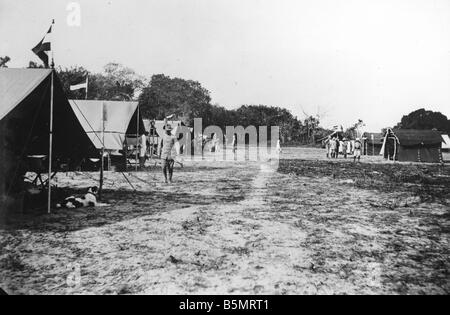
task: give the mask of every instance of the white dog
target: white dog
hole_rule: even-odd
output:
[[[86,194],[82,197],[77,197],[71,196],[65,199],[61,204],[57,204],[55,208],[66,208],[70,209],[88,207],[98,207],[107,206],[107,204],[99,203],[97,202],[97,198],[98,188],[96,187],[91,187],[90,189],[89,187],[87,194]]]

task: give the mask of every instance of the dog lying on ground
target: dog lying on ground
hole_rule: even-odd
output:
[[[70,209],[88,207],[99,207],[106,206],[109,204],[99,203],[97,202],[97,198],[98,188],[96,187],[91,187],[85,195],[81,197],[77,197],[71,196],[65,199],[63,202],[56,205],[56,208],[65,208]]]

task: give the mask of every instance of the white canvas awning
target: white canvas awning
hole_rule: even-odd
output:
[[[104,137],[104,145],[106,150],[122,150],[123,146],[129,126],[133,123],[132,118],[137,117],[136,113],[138,109],[138,102],[112,101],[84,100],[70,100],[71,105],[85,131],[97,149],[102,149],[103,145],[102,143]],[[144,125],[141,118],[139,119],[140,129],[139,134],[144,130]],[[103,116],[105,120],[104,127],[104,135],[103,132]],[[133,135],[137,132],[133,129]],[[133,125],[137,126],[138,122]]]

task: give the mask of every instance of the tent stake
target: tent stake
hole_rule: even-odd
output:
[[[54,101],[53,97],[54,91],[54,71],[52,68],[51,77],[51,85],[50,106],[50,119],[49,126],[50,124],[49,131],[49,154],[48,185],[48,214],[52,213],[51,212],[51,186],[52,158],[52,152],[53,130],[53,105]]]

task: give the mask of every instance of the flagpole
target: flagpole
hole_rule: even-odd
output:
[[[139,109],[139,105],[138,103],[137,110],[137,127],[136,132],[137,130],[136,137],[136,149],[137,147],[136,154],[136,171],[138,171],[138,163],[140,162],[139,159],[139,140],[139,116],[140,112]]]
[[[52,169],[53,149],[52,151],[53,141],[53,119],[54,97],[54,52],[51,48],[52,55],[51,68],[51,79],[50,102],[50,111],[49,134],[49,159],[48,163],[49,167],[48,172],[48,202],[47,209],[49,215],[51,212],[51,185]],[[52,27],[54,24],[54,20],[52,20]]]
[[[54,51],[52,47],[51,51],[52,55],[51,67],[53,70],[55,65],[54,62]],[[54,30],[55,21],[53,18],[52,23],[52,33],[51,40],[53,40],[53,36]]]
[[[103,185],[104,177],[104,162],[105,142],[104,135],[105,131],[105,127],[106,111],[105,104],[103,101],[102,112],[102,141],[101,160],[100,180],[99,187],[99,198],[101,201]]]
[[[49,155],[48,184],[48,210],[47,208],[49,215],[51,212],[51,184],[52,162],[52,157],[53,151],[52,153],[53,131],[53,112],[54,98],[53,100],[54,94],[54,71],[52,68],[51,77],[51,85],[50,106],[50,121],[49,126],[50,124],[49,131]]]

